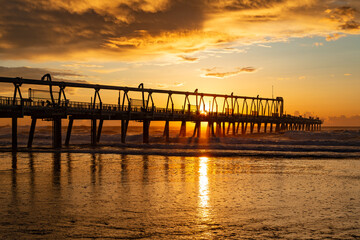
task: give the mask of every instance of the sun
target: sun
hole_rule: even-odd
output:
[[[200,115],[207,116],[208,112],[207,114],[207,111],[201,110],[200,113]]]

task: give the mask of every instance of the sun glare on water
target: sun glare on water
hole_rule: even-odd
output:
[[[209,197],[208,178],[208,157],[200,157],[199,176],[199,207],[203,210],[200,210],[204,213],[203,215],[207,215],[207,210]]]

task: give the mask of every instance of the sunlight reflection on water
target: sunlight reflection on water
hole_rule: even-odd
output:
[[[207,219],[209,214],[208,210],[209,206],[208,205],[209,197],[209,193],[208,180],[209,182],[208,175],[208,157],[200,157],[199,170],[199,209],[201,213],[202,218]]]
[[[208,175],[207,177],[208,171],[208,167],[207,162],[208,164],[208,158],[206,157],[200,157],[199,176],[199,193],[200,203],[200,207],[205,208],[208,206],[208,201],[209,197],[208,195],[209,191],[208,186]]]

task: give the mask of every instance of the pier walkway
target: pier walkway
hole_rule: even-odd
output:
[[[17,150],[17,119],[28,116],[32,118],[27,147],[32,147],[37,119],[53,121],[52,138],[53,148],[62,148],[62,140],[61,129],[62,119],[68,119],[68,124],[65,145],[69,145],[73,123],[77,119],[86,119],[91,121],[91,144],[96,145],[100,140],[104,120],[121,120],[121,142],[125,143],[129,121],[140,121],[143,125],[143,143],[149,143],[149,126],[152,121],[164,121],[164,138],[169,141],[169,122],[177,121],[182,123],[179,132],[179,137],[186,137],[186,123],[191,122],[195,123],[192,137],[200,137],[201,123],[205,121],[208,125],[207,135],[220,137],[220,136],[244,134],[248,132],[253,133],[254,131],[273,132],[292,130],[311,131],[320,130],[322,122],[317,118],[304,118],[284,114],[284,101],[282,97],[272,98],[266,98],[218,94],[200,93],[197,89],[193,92],[177,91],[144,88],[142,83],[138,88],[130,87],[103,85],[72,82],[53,81],[48,73],[40,80],[17,78],[0,77],[0,83],[13,84],[14,92],[12,97],[0,96],[0,118],[12,118],[12,148]],[[68,99],[66,93],[68,88],[93,89],[94,94],[90,102],[75,102]],[[119,96],[117,104],[106,104],[101,101],[101,90],[110,90],[117,91]],[[28,98],[24,98],[21,90],[26,86],[46,86],[47,90],[36,90],[29,88]],[[163,95],[167,97],[166,103],[155,104],[153,95]],[[183,101],[182,107],[175,107],[174,96],[181,97]],[[131,98],[132,94],[141,94],[141,99]],[[35,92],[42,92],[43,97],[36,96]],[[209,101],[209,106],[204,103]]]

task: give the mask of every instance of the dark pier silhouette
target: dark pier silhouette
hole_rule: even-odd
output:
[[[91,144],[96,145],[100,140],[104,120],[121,120],[121,142],[125,144],[129,121],[139,121],[143,123],[143,143],[149,143],[149,128],[152,121],[165,121],[164,134],[165,139],[169,142],[169,123],[176,121],[181,122],[179,137],[186,137],[186,126],[188,122],[196,122],[192,137],[201,137],[201,122],[208,123],[207,133],[209,137],[244,134],[249,130],[253,133],[254,129],[260,132],[262,126],[263,132],[275,132],[292,130],[303,131],[310,131],[321,130],[322,121],[317,118],[304,118],[284,114],[284,101],[282,97],[270,98],[252,97],[218,94],[200,93],[197,89],[193,92],[164,90],[160,89],[146,89],[141,83],[138,88],[130,87],[90,84],[73,82],[52,81],[50,75],[46,74],[39,80],[16,78],[0,77],[0,83],[13,84],[14,90],[13,97],[0,96],[0,118],[12,118],[12,149],[17,150],[17,119],[26,116],[32,117],[27,147],[32,147],[36,126],[37,119],[45,119],[53,122],[52,133],[53,148],[62,148],[61,124],[63,119],[69,120],[65,141],[65,145],[69,145],[74,120],[81,119],[91,120]],[[67,99],[65,90],[70,88],[94,89],[94,95],[91,102],[74,102]],[[101,101],[101,90],[110,90],[119,91],[118,104],[105,104]],[[50,90],[35,90],[29,89],[29,98],[24,98],[21,91],[23,85],[37,85],[48,86]],[[167,96],[166,107],[160,108],[156,106],[153,98],[154,94],[162,94]],[[175,95],[183,98],[183,106],[175,109],[173,98]],[[43,91],[48,97],[40,98],[33,94],[37,91]],[[130,98],[132,93],[141,93],[141,99]],[[210,100],[209,109],[205,110],[205,99]],[[220,110],[218,102],[223,104]]]

